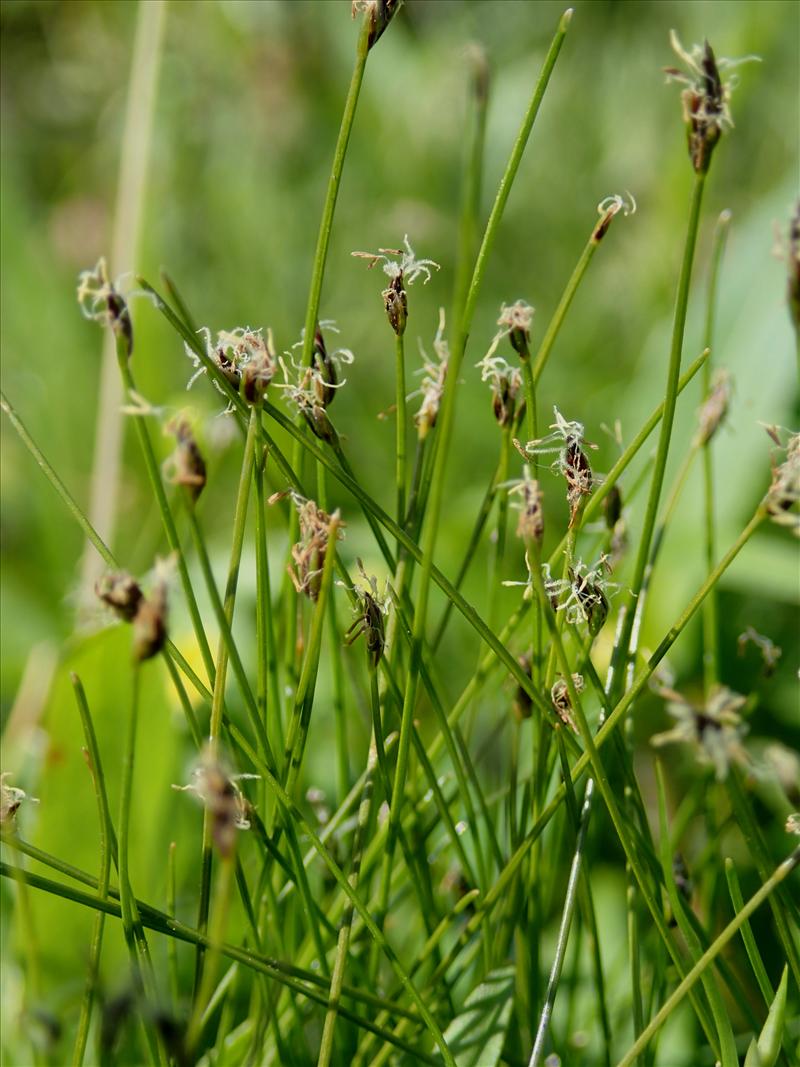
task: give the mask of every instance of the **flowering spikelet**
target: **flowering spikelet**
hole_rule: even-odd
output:
[[[179,416],[169,421],[165,429],[176,438],[176,447],[174,452],[165,462],[162,468],[164,474],[168,481],[185,488],[192,503],[196,502],[206,484],[206,465],[195,439],[189,422],[185,417]]]
[[[336,438],[336,433],[326,413],[326,409],[332,402],[337,390],[346,384],[346,379],[338,377],[341,366],[352,364],[355,357],[350,349],[340,348],[328,352],[321,330],[322,325],[337,332],[333,321],[327,320],[317,324],[312,347],[311,366],[301,367],[288,351],[285,358],[278,359],[285,381],[276,383],[276,387],[284,390],[287,403],[303,416],[315,435],[321,439],[332,443]],[[303,343],[303,335],[293,348],[300,348]]]
[[[250,806],[237,782],[243,779],[257,779],[259,775],[249,774],[231,774],[225,763],[215,757],[208,745],[202,753],[198,762],[192,772],[190,784],[182,786],[172,785],[174,790],[195,793],[212,817],[211,832],[213,841],[222,858],[231,857],[235,846],[237,831],[249,829],[250,825],[249,817]]]
[[[521,300],[510,305],[502,304],[497,322],[499,329],[496,333],[485,356],[476,365],[481,371],[481,381],[489,383],[492,393],[493,411],[499,426],[508,427],[524,410],[525,402],[522,396],[522,377],[519,368],[511,365],[502,357],[496,354],[500,341],[507,337],[522,361],[530,360],[530,328],[535,308]]]
[[[555,421],[550,427],[553,432],[542,438],[527,442],[524,446],[515,438],[513,443],[526,461],[537,455],[545,455],[557,453],[557,458],[550,468],[563,475],[567,483],[567,500],[570,511],[570,528],[574,525],[584,498],[591,493],[593,481],[591,467],[582,446],[584,442],[584,428],[581,423],[564,419],[557,407],[554,407]]]
[[[111,327],[116,335],[124,341],[129,358],[133,349],[133,337],[131,320],[127,302],[118,289],[109,279],[105,258],[101,256],[94,269],[80,272],[77,292],[77,298],[82,314],[87,318]]]
[[[797,507],[800,502],[800,434],[792,434],[786,444],[784,462],[778,465],[773,462],[772,482],[765,498],[764,504],[769,515],[775,523],[789,527],[796,536],[800,536],[800,515]],[[778,431],[769,434],[779,444]]]
[[[661,688],[658,694],[668,701],[667,711],[678,722],[671,730],[654,735],[650,743],[657,747],[674,742],[691,744],[700,763],[714,766],[717,780],[723,781],[727,776],[731,762],[747,765],[748,757],[742,741],[746,728],[738,712],[746,702],[746,698],[723,686],[712,691],[705,706],[695,706],[679,693],[667,688]]]
[[[23,789],[6,785],[6,779],[11,777],[11,772],[3,772],[0,776],[0,827],[7,830],[13,823],[17,812],[24,800],[34,803],[38,803],[38,799],[27,795]]]
[[[318,598],[326,553],[328,549],[331,529],[335,527],[335,539],[341,538],[343,524],[337,511],[330,515],[323,510],[312,500],[305,499],[294,491],[288,491],[298,513],[300,533],[300,540],[290,549],[295,568],[288,564],[287,571],[297,592],[304,594],[314,601]],[[269,503],[274,503],[288,494],[277,493],[269,498]]]
[[[611,570],[607,556],[603,555],[592,567],[588,567],[580,560],[567,569],[568,579],[552,579],[548,565],[544,564],[542,568],[545,584],[545,590],[550,598],[555,611],[564,611],[567,622],[573,625],[585,622],[592,637],[598,633],[607,619],[609,608],[608,598],[617,590],[618,586],[608,581],[605,576]]]
[[[501,328],[499,336],[508,336],[512,347],[522,359],[530,358],[529,344],[531,323],[535,309],[523,300],[517,300],[514,304],[508,305],[502,304],[497,324]]]
[[[271,332],[265,343],[261,329],[255,330],[248,327],[237,327],[232,330],[218,331],[216,341],[212,341],[211,332],[206,326],[197,331],[204,338],[207,357],[237,392],[241,390],[248,402],[254,403],[264,395],[275,373],[276,365]],[[207,369],[194,351],[185,343],[185,352],[196,369],[186,386],[188,390],[200,376],[206,373]],[[215,380],[214,385],[224,396],[224,391]]]
[[[368,40],[368,46],[370,50],[383,33],[394,16],[402,5],[403,0],[352,0],[351,13],[353,18],[363,11],[369,23]]]
[[[736,60],[721,58],[717,60],[707,39],[702,45],[693,45],[688,52],[684,49],[674,30],[670,33],[670,44],[686,70],[673,67],[664,68],[668,81],[676,81],[686,86],[681,95],[684,120],[686,124],[690,159],[696,172],[705,173],[708,169],[713,151],[723,131],[733,127],[729,106],[731,91],[734,85],[733,79],[724,82],[720,73],[744,62],[759,60],[755,55]]]
[[[761,655],[764,666],[764,675],[768,677],[772,675],[782,654],[782,649],[776,645],[767,637],[757,632],[752,626],[748,626],[737,638],[737,650],[740,657],[744,655],[747,645],[751,643],[757,647]]]
[[[563,677],[558,677],[551,689],[551,701],[561,721],[575,733],[579,732],[573,716],[573,709],[567,683]],[[581,693],[584,688],[584,680],[582,674],[572,673],[571,679],[576,692]]]
[[[531,478],[529,468],[527,464],[523,466],[523,478],[509,490],[509,495],[516,494],[521,498],[520,502],[512,505],[519,513],[516,535],[527,543],[531,541],[541,543],[544,533],[544,521],[542,503],[542,495],[538,481]]]
[[[433,345],[438,362],[431,361],[420,345],[420,351],[423,361],[423,367],[417,373],[422,375],[422,381],[419,389],[411,393],[407,399],[411,399],[416,396],[422,396],[422,404],[414,417],[420,440],[424,439],[430,429],[435,426],[444,390],[449,359],[449,347],[443,336],[445,321],[444,309],[440,309],[439,324]]]
[[[719,368],[715,373],[709,394],[699,412],[698,427],[694,439],[694,445],[702,445],[710,441],[720,424],[727,415],[732,390],[730,374],[723,368]]]
[[[390,278],[389,286],[381,293],[390,325],[398,336],[402,336],[406,329],[408,310],[406,286],[412,284],[420,275],[424,276],[424,285],[431,279],[431,269],[440,270],[439,264],[429,259],[417,259],[406,234],[404,238],[404,249],[380,248],[377,253],[353,252],[352,256],[369,260],[368,265],[370,269],[382,261],[384,273]]]
[[[627,199],[619,194],[612,194],[600,201],[596,207],[600,218],[592,234],[592,239],[595,244],[599,243],[607,232],[614,217],[621,212],[625,217],[635,214],[637,209],[636,201],[632,193],[627,192]]]

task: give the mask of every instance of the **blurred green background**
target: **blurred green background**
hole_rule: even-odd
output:
[[[541,404],[584,422],[598,472],[612,465],[616,447],[602,428],[620,419],[627,442],[662,395],[672,309],[691,181],[677,87],[663,85],[672,27],[687,46],[708,36],[718,55],[762,57],[741,67],[731,105],[735,123],[714,157],[701,231],[684,361],[700,353],[709,247],[720,210],[734,214],[721,283],[715,360],[731,369],[736,383],[731,415],[716,444],[720,548],[733,541],[769,482],[770,445],[758,421],[797,426],[798,400],[792,335],[784,301],[785,263],[775,252],[776,228],[784,233],[797,191],[800,7],[790,2],[576,2],[575,17],[511,197],[483,290],[464,365],[441,548],[442,567],[454,573],[500,443],[486,391],[473,367],[493,337],[499,304],[522,298],[536,306],[535,337],[540,337],[607,194],[631,190],[639,205],[635,217],[616,219],[575,301],[542,383]],[[112,264],[113,274],[135,268],[156,282],[160,265],[170,269],[198,321],[213,329],[270,326],[281,350],[299,338],[321,204],[352,62],[356,31],[346,2],[206,2],[168,5],[139,262]],[[333,413],[356,471],[384,505],[393,461],[394,422],[376,419],[394,400],[393,340],[382,313],[380,278],[349,252],[398,245],[407,232],[418,253],[442,264],[430,283],[411,288],[407,345],[409,370],[417,369],[417,336],[430,352],[440,304],[450,307],[467,100],[469,43],[485,47],[491,71],[483,213],[487,213],[532,84],[563,7],[549,2],[409,0],[370,58],[342,182],[321,306],[357,357]],[[79,502],[86,503],[93,456],[101,332],[81,318],[74,297],[77,274],[109,250],[137,4],[6,0],[2,6],[2,387]],[[95,862],[95,818],[66,671],[81,670],[113,766],[119,703],[127,699],[125,636],[119,630],[75,636],[75,597],[82,538],[2,418],[2,716],[13,779],[43,800],[22,823],[38,843],[91,868]],[[800,747],[797,698],[797,559],[788,534],[770,527],[757,535],[722,584],[723,681],[746,692],[758,682],[755,658],[736,658],[736,636],[750,623],[785,649],[751,726],[752,735]],[[211,480],[201,517],[224,567],[239,453],[226,440],[218,397],[201,382],[186,396],[190,365],[175,337],[144,300],[134,304],[137,386],[154,403],[203,411]],[[162,891],[166,842],[180,834],[192,856],[200,824],[189,804],[162,788],[183,778],[188,749],[177,744],[162,679],[152,678],[147,729],[150,756],[136,786],[153,836],[136,844],[143,883],[154,898]],[[642,643],[656,644],[701,580],[699,471],[693,472],[665,546]],[[147,571],[164,546],[133,440],[127,440],[115,552],[135,574]],[[85,954],[90,920],[64,904],[52,904],[44,927],[51,1011],[80,994],[74,954]],[[477,646],[469,630],[455,618],[441,669],[451,692],[471,672]],[[690,686],[700,678],[699,628],[692,628],[669,657],[679,679]],[[696,381],[679,403],[672,468],[691,438],[701,389]],[[347,553],[372,556],[369,537],[346,497]],[[245,567],[238,618],[246,644],[252,573]],[[466,593],[480,606],[486,597],[483,565],[471,572]],[[640,716],[644,738],[665,721],[655,699]],[[323,782],[331,774],[323,754],[317,761]]]

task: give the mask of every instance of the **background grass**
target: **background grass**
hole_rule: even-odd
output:
[[[714,221],[724,207],[734,213],[721,283],[715,360],[730,368],[736,381],[732,412],[717,445],[719,547],[732,542],[769,482],[769,444],[757,421],[796,426],[800,414],[782,263],[773,254],[775,222],[783,229],[796,193],[800,8],[791,3],[595,3],[577,3],[575,20],[510,201],[480,300],[463,370],[439,555],[445,573],[454,573],[499,446],[488,395],[472,366],[489,346],[500,301],[529,300],[543,330],[606,194],[631,189],[639,213],[616,223],[600,250],[559,339],[540,392],[540,411],[558,408],[585,423],[597,471],[610,468],[616,448],[601,428],[620,418],[627,439],[661,397],[674,290],[691,178],[676,92],[662,84],[671,26],[686,44],[707,36],[719,55],[759,54],[763,62],[742,67],[732,106],[736,127],[717,150],[705,206],[685,355],[701,351],[704,281]],[[183,3],[169,6],[139,270],[152,279],[167,265],[199,320],[213,329],[270,325],[282,350],[299,338],[322,196],[348,78],[355,34],[345,2]],[[338,206],[321,308],[357,355],[334,414],[364,485],[387,507],[386,472],[392,469],[394,424],[376,419],[394,400],[393,344],[384,323],[378,281],[350,251],[397,245],[408,232],[416,250],[443,265],[429,285],[412,289],[406,359],[415,370],[417,336],[430,352],[439,304],[449,305],[455,252],[469,41],[484,45],[492,72],[483,207],[488,208],[531,83],[562,7],[552,3],[408,1],[368,65]],[[2,385],[78,500],[87,501],[101,340],[74,304],[75,275],[108,248],[136,4],[128,3],[6,3],[2,6]],[[120,759],[120,709],[127,699],[126,638],[119,629],[75,636],[73,597],[82,542],[3,419],[3,668],[1,690],[5,768],[42,802],[23,822],[28,838],[88,869],[96,868],[96,819],[67,670],[78,670],[87,686],[108,767]],[[799,749],[796,555],[787,538],[767,524],[726,575],[721,586],[722,680],[745,693],[758,683],[755,657],[736,658],[736,637],[749,623],[784,647],[784,655],[751,722],[751,743],[777,738]],[[149,832],[136,837],[132,860],[153,899],[163,899],[167,843],[178,839],[182,887],[199,848],[198,812],[163,784],[185,780],[190,749],[165,679],[150,671],[142,711],[147,756],[137,765],[137,817]],[[210,478],[201,509],[215,563],[224,569],[238,465],[212,390],[183,391],[191,368],[174,336],[145,302],[135,304],[137,386],[153,402],[203,409]],[[672,524],[653,589],[643,644],[656,643],[702,579],[698,466]],[[91,918],[64,902],[38,897],[33,902],[45,975],[43,1003],[55,1017],[68,1016],[80,996]],[[138,457],[128,434],[115,551],[135,573],[147,570],[163,544]],[[589,851],[610,861],[598,870],[598,907],[622,931],[619,857],[598,819]],[[454,618],[439,663],[444,687],[457,692],[472,672],[478,644],[466,625]],[[332,792],[331,721],[317,715],[309,747],[307,779]],[[674,649],[669,660],[688,693],[701,684],[699,622]],[[343,495],[348,552],[378,570],[368,531]],[[245,651],[252,647],[253,567],[246,556],[237,611],[237,634]],[[637,713],[645,780],[652,762],[645,740],[666,721],[659,700],[645,697]],[[689,443],[701,391],[697,381],[678,405],[675,445]],[[511,686],[485,694],[479,708],[479,735],[508,712]],[[111,926],[105,957],[109,987],[123,958],[121,932]],[[3,977],[6,1018],[13,1018],[17,965],[7,957]],[[504,783],[506,751],[496,745],[487,756],[487,780]],[[680,751],[669,750],[676,796],[691,770]],[[487,576],[477,567],[464,589],[470,600],[483,601]],[[368,726],[354,722],[354,766],[360,766]],[[522,577],[521,551],[512,545],[507,577]],[[783,835],[766,806],[760,814],[777,843]],[[189,626],[176,610],[172,629],[179,643]],[[509,590],[499,600],[510,611],[518,594]],[[284,547],[276,533],[274,567]]]

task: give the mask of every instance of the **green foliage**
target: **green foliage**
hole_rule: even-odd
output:
[[[800,973],[797,850],[788,846],[800,803],[796,579],[800,441],[787,430],[799,414],[784,261],[770,254],[772,220],[789,214],[798,101],[784,92],[797,68],[798,8],[780,2],[628,5],[409,1],[355,3],[292,3],[3,5],[3,190],[3,593],[2,1062],[234,1064],[663,1065],[793,1065]],[[731,98],[724,54],[753,53]],[[80,276],[82,321],[73,301],[74,276],[107,251],[115,261]],[[682,106],[659,69],[679,61],[684,67]],[[667,48],[672,23],[684,41],[710,39],[717,51]]]

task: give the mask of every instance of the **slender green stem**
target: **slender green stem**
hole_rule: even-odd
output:
[[[322,637],[336,556],[335,547],[340,525],[338,515],[334,514],[331,518],[327,533],[327,544],[320,585],[315,604],[307,646],[300,677],[294,701],[294,707],[287,734],[284,764],[284,788],[291,797],[300,772],[310,723],[321,649]]]
[[[455,272],[452,323],[456,324],[461,321],[466,300],[478,238],[478,221],[479,217],[490,76],[487,56],[479,46],[474,46],[469,57],[471,65],[469,112],[469,126],[466,138],[465,162],[459,229],[458,253]]]
[[[134,893],[131,885],[129,866],[129,847],[132,806],[133,776],[138,723],[141,674],[141,665],[135,664],[133,668],[131,702],[125,741],[120,786],[120,801],[118,853],[119,894],[123,928],[130,955],[134,987],[144,999],[150,1000],[152,991],[148,980],[150,963],[145,939],[138,934],[140,921]],[[144,1032],[152,1059],[162,1065],[166,1061],[147,1008],[145,1012]]]
[[[334,1029],[338,1012],[354,914],[354,905],[350,902],[341,921],[331,981],[328,1007],[325,1018],[317,1067],[329,1067],[333,1050]],[[361,864],[364,837],[371,813],[374,773],[379,759],[374,732],[371,740],[363,791],[358,811],[356,829],[353,841],[351,871],[349,877],[349,882],[353,890],[357,890]],[[372,676],[375,671],[371,669]]]
[[[718,936],[686,975],[647,1026],[632,1047],[619,1062],[618,1067],[629,1067],[675,1010],[677,1006],[703,975],[714,960],[761,904],[769,898],[800,862],[800,848],[797,848],[774,872]]]
[[[176,905],[177,894],[176,887],[176,857],[177,845],[173,840],[168,848],[167,875],[166,914],[175,920],[177,914]],[[170,938],[167,944],[167,965],[173,1012],[178,1009],[180,998],[180,988],[176,940]]]
[[[230,630],[233,618],[253,467],[258,413],[255,407],[251,411],[236,501],[231,549],[223,610],[219,617],[221,632],[215,674],[209,728],[209,746],[208,759],[213,764],[218,764],[220,759],[220,736],[222,727],[227,669],[230,650],[238,657]],[[206,806],[204,810],[198,918],[198,929],[203,933],[207,931],[210,906],[213,830],[216,813]],[[195,965],[194,999],[192,1040],[196,1038],[195,1029],[202,1009],[201,994],[207,992],[203,975],[204,959],[202,947],[198,946]],[[259,745],[266,757],[268,746],[265,729],[248,686],[246,686]],[[212,602],[219,605],[213,580],[209,584]],[[193,532],[199,533],[193,509],[190,505]],[[208,561],[205,552],[201,551],[201,560]],[[198,541],[202,549],[202,538]]]
[[[645,688],[654,671],[701,606],[706,595],[727,569],[764,520],[766,514],[760,506],[730,549],[723,557],[643,666],[638,671],[630,688],[614,707],[594,739],[593,747],[598,750],[612,736],[619,722],[630,710]],[[542,811],[529,832],[506,864],[492,887],[482,900],[476,916],[469,921],[463,938],[443,966],[448,966],[481,922],[483,911],[490,909],[501,899],[523,863],[530,849],[563,802],[566,787],[562,784]],[[592,760],[588,749],[572,767],[571,778],[574,784],[586,770]]]
[[[81,719],[86,745],[84,753],[94,786],[99,818],[99,865],[98,896],[104,901],[108,895],[111,859],[110,836],[109,832],[111,825],[105,782],[94,726],[83,686],[77,675],[73,673],[71,679]],[[95,992],[98,980],[104,928],[104,913],[99,911],[95,917],[91,941],[86,984],[82,1001],[72,1060],[73,1067],[79,1067],[83,1063],[88,1037]]]
[[[719,625],[718,592],[715,588],[710,594],[703,607],[703,661],[705,690],[707,695],[719,681]],[[730,210],[720,214],[715,230],[708,284],[704,346],[713,351],[715,317],[720,267],[726,243],[731,216]],[[706,572],[713,569],[716,552],[715,521],[715,494],[711,435],[703,442],[704,528],[704,549]],[[703,367],[703,390],[704,400],[709,398],[712,384],[711,363],[710,358]]]
[[[395,338],[396,398],[396,479],[397,521],[399,526],[404,526],[406,511],[407,449],[406,377],[405,372],[404,333],[397,333]],[[398,544],[398,554],[402,547]]]
[[[636,602],[641,589],[648,560],[666,468],[677,399],[682,351],[692,269],[706,176],[706,172],[696,172],[694,178],[684,250],[677,291],[663,413],[658,444],[643,525],[638,544],[638,550],[630,585],[630,595],[617,648],[619,656],[627,658],[633,625]],[[615,664],[616,694],[620,692],[624,679],[623,663],[619,662]]]
[[[446,465],[455,412],[455,393],[470,328],[489,255],[493,247],[506,204],[546,88],[564,39],[572,14],[570,9],[562,17],[556,34],[550,46],[498,190],[476,261],[465,304],[462,322],[453,325],[457,331],[457,340],[449,363],[441,410],[437,422],[437,445],[425,526],[423,531],[422,562],[415,613],[410,667],[405,690],[396,768],[390,805],[390,833],[387,842],[387,855],[391,857],[401,813],[402,798],[405,786],[413,715],[416,703],[421,647],[425,635],[428,601],[439,522],[444,493]],[[522,673],[513,657],[509,657],[514,665],[515,673]]]
[[[305,321],[302,366],[311,366],[313,340],[319,315],[319,309],[322,286],[336,203],[341,182],[342,173],[369,51],[370,18],[366,14],[362,21],[357,43],[355,63],[348,91],[338,136],[319,229],[316,249],[313,262]]]
[[[741,934],[752,969],[767,1007],[771,1005],[775,994],[750,924],[747,920],[742,924]],[[733,861],[729,856],[725,861],[725,869],[727,882],[733,908],[736,915],[742,910],[744,903],[736,869]]]
[[[566,315],[594,254],[606,232],[611,220],[616,212],[606,212],[599,222],[595,222],[590,236],[569,279],[538,348],[532,367],[533,383],[538,384]]]
[[[673,916],[681,931],[691,959],[696,962],[701,955],[701,947],[699,939],[687,917],[687,906],[678,891],[673,871],[673,855],[670,848],[670,835],[667,820],[666,792],[661,764],[657,761],[656,767],[660,832],[660,854],[663,878]],[[709,1002],[719,1038],[721,1067],[738,1067],[738,1060],[732,1027],[720,986],[710,971],[701,978]]]

